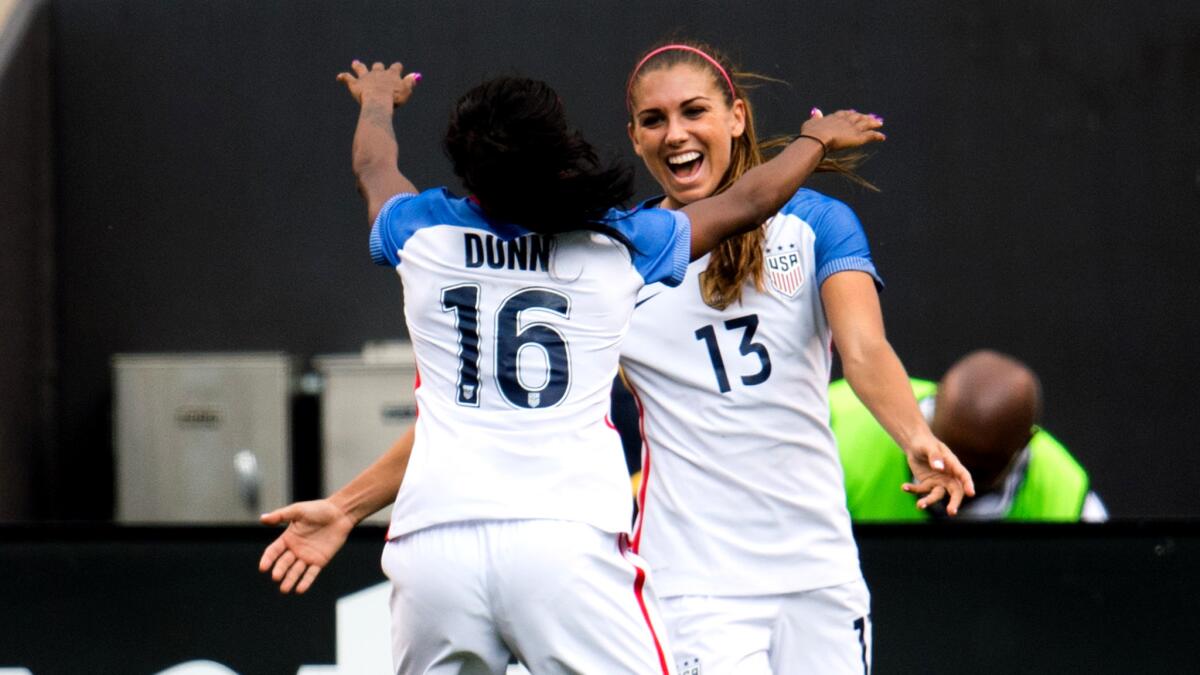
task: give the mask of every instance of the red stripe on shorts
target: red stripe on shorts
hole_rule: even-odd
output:
[[[659,661],[662,675],[670,675],[667,659],[645,602],[644,589],[646,578],[646,572],[640,565],[624,555],[629,549],[628,539],[623,533],[619,538],[619,546],[623,556],[634,566],[636,573],[633,590],[643,616],[652,638]]]
[[[419,365],[414,364],[414,382],[413,386],[414,394],[420,388],[421,384]],[[417,416],[419,416],[419,406],[414,399],[414,410]]]

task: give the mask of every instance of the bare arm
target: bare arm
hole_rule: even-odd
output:
[[[404,434],[394,442],[387,452],[361,473],[333,494],[328,499],[352,520],[356,524],[394,501],[402,483],[413,447],[415,436],[415,425],[411,425]]]
[[[878,130],[882,125],[881,118],[851,111],[840,111],[828,116],[814,116],[802,126],[803,137],[796,139],[775,158],[750,170],[725,192],[690,204],[683,208],[692,224],[691,256],[693,260],[701,257],[726,238],[755,228],[777,212],[795,193],[816,168],[824,155],[824,148],[831,150],[850,148],[886,139]]]
[[[337,80],[345,84],[350,93],[361,107],[352,147],[352,166],[358,181],[359,189],[368,206],[368,222],[373,224],[384,203],[394,195],[406,192],[417,192],[416,188],[398,169],[398,146],[392,122],[394,108],[406,104],[421,76],[417,72],[402,77],[402,64],[396,63],[385,69],[382,63],[376,61],[369,71],[366,65],[356,60],[351,64],[352,72],[338,73]]]
[[[846,378],[854,392],[906,454],[917,482],[904,485],[905,490],[924,495],[916,504],[923,509],[949,495],[947,514],[955,515],[964,495],[974,496],[974,487],[970,475],[950,449],[933,435],[913,396],[909,379],[901,362],[886,338],[880,305],[873,279],[865,272],[847,271],[830,276],[821,287],[821,295]]]
[[[341,548],[353,527],[394,500],[405,475],[415,436],[415,428],[411,426],[383,456],[327,499],[294,503],[261,516],[261,522],[270,525],[287,524],[287,529],[266,548],[259,562],[260,572],[271,572],[272,579],[280,584],[280,591],[303,593],[313,584],[321,571]]]

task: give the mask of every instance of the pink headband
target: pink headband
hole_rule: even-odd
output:
[[[732,98],[737,99],[736,91],[730,77],[724,68],[712,57],[701,50],[690,46],[678,44],[671,44],[654,49],[638,62],[632,72],[628,82],[626,95],[627,109],[632,110],[631,92],[633,83],[642,67],[653,57],[663,52],[674,50],[691,52],[703,58],[715,68],[722,75],[730,90]]]

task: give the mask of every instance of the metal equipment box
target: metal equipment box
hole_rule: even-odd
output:
[[[293,390],[293,364],[289,355],[278,353],[201,353],[193,354],[119,354],[112,357],[114,397],[114,444],[116,451],[117,520],[124,522],[169,522],[256,523],[261,512],[290,502],[290,401]]]
[[[327,495],[342,486],[371,464],[391,446],[416,419],[416,404],[414,392],[416,369],[409,343],[391,343],[383,348],[367,349],[361,354],[336,354],[313,357],[313,365],[322,378],[321,403],[323,495]],[[388,523],[391,509],[387,507],[366,520],[370,523]]]

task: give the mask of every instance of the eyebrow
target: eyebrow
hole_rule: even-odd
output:
[[[683,101],[679,104],[681,108],[700,101],[708,102],[712,99],[704,95],[698,95]],[[635,114],[640,115],[645,113],[658,111],[659,107],[648,107],[637,110]]]

